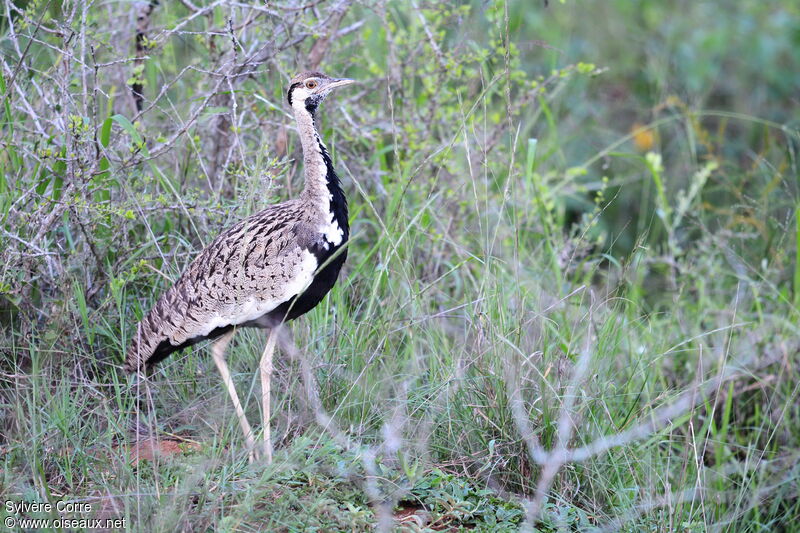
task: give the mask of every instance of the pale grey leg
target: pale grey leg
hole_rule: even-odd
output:
[[[255,445],[253,434],[250,426],[247,420],[232,380],[231,375],[224,357],[225,351],[235,331],[231,330],[220,337],[212,343],[211,350],[214,361],[220,373],[234,405],[234,408],[244,435],[249,455],[250,462],[254,461]]]
[[[267,464],[272,462],[272,449],[270,425],[271,411],[270,395],[271,389],[271,376],[273,369],[273,356],[277,339],[276,328],[272,328],[267,339],[267,343],[260,362],[260,370],[262,393],[263,440],[263,455]]]

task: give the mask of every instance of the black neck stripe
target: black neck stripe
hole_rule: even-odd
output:
[[[296,82],[289,87],[287,94],[287,99],[290,106],[292,105],[292,94],[293,90],[297,87],[302,86],[302,82]]]
[[[331,158],[326,148],[319,137],[317,143],[327,171],[326,176],[326,185],[331,198],[330,210],[343,233],[343,240],[342,245],[349,238],[348,207],[346,198],[344,195],[339,178],[335,171]]]

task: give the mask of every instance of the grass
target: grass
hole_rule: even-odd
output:
[[[639,11],[617,1],[582,7],[571,1],[533,9],[521,2],[413,9],[395,1],[350,6],[332,29],[328,4],[309,10],[212,7],[159,4],[148,17],[142,51],[135,51],[133,30],[110,22],[129,19],[136,8],[120,4],[99,10],[6,2],[2,25],[0,224],[4,260],[0,275],[0,456],[3,466],[0,490],[10,501],[89,502],[94,517],[125,517],[129,528],[146,531],[203,530],[355,531],[378,530],[579,531],[792,531],[798,515],[798,329],[797,116],[786,66],[800,64],[788,19],[797,11],[789,2],[766,6],[732,3],[717,26],[699,25],[707,6],[691,4],[663,30],[664,6],[645,1]],[[299,190],[298,143],[282,105],[285,75],[311,59],[313,48],[324,55],[323,70],[362,80],[362,85],[323,104],[321,126],[350,198],[352,230],[349,259],[336,288],[316,310],[294,323],[277,359],[273,390],[274,465],[250,464],[229,400],[202,344],[167,359],[140,390],[119,368],[135,322],[221,227]],[[228,359],[250,420],[261,420],[255,371],[265,338],[261,331],[240,331]],[[232,75],[273,41],[278,47],[245,78]],[[713,65],[728,61],[729,77],[715,79]],[[744,50],[729,36],[743,32],[754,43]],[[141,114],[129,86],[142,81]],[[328,31],[341,32],[328,48],[320,44]],[[531,46],[531,34],[543,38],[549,47]],[[47,30],[69,26],[77,38]],[[134,444],[137,427],[148,440]]]

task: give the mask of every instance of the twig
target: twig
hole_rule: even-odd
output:
[[[157,5],[159,0],[151,0],[139,9],[136,26],[135,39],[136,59],[134,61],[133,83],[131,83],[131,91],[137,112],[141,112],[143,105],[143,88],[144,62],[147,48],[145,45],[146,33],[148,29],[152,13]]]
[[[332,11],[329,22],[325,24],[326,31],[323,36],[316,41],[309,52],[309,68],[313,70],[317,69],[323,60],[329,49],[331,39],[338,30],[342,20],[349,9],[352,1],[343,1],[330,10]]]

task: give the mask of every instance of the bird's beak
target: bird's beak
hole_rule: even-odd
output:
[[[338,79],[333,79],[325,86],[325,90],[330,90],[355,83],[355,80],[346,78],[342,78]]]

